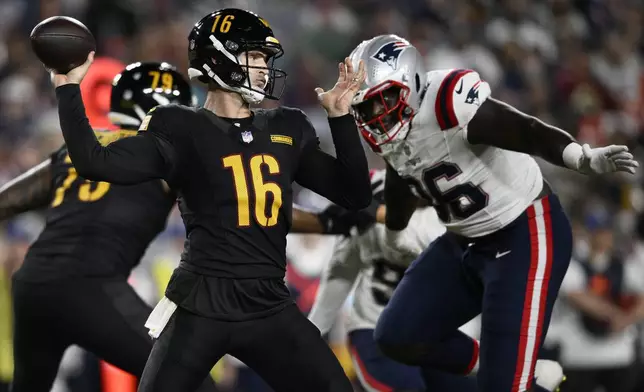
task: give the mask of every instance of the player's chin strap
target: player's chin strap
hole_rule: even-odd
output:
[[[215,80],[220,87],[226,90],[238,93],[241,95],[245,102],[252,104],[258,104],[262,102],[265,96],[265,94],[246,86],[234,87],[228,85],[212,71],[210,71],[210,67],[204,63],[204,67],[212,79]],[[188,68],[188,74],[191,80],[198,77],[203,76],[203,72],[194,68]],[[247,76],[246,80],[247,84],[251,85]]]

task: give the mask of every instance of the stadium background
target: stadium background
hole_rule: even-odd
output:
[[[92,30],[98,41],[98,59],[82,88],[94,126],[104,126],[111,78],[123,65],[133,61],[160,60],[174,64],[185,74],[187,67],[187,35],[192,25],[204,14],[225,5],[251,9],[269,20],[286,52],[279,65],[289,73],[286,91],[280,104],[300,107],[310,115],[327,150],[332,151],[326,120],[312,90],[317,86],[330,87],[337,76],[335,64],[363,39],[382,33],[397,33],[409,39],[426,57],[428,68],[473,67],[491,84],[494,95],[529,113],[567,129],[581,140],[593,144],[625,143],[641,154],[644,96],[644,80],[640,63],[644,46],[642,1],[612,0],[508,0],[270,0],[226,1],[198,0],[2,0],[0,8],[0,184],[40,162],[62,142],[53,93],[46,72],[32,54],[28,37],[34,25],[50,15],[76,16]],[[644,231],[639,223],[644,204],[641,176],[590,179],[543,164],[543,169],[567,207],[575,227],[576,250],[581,256],[588,247],[588,231],[599,222],[611,228],[619,255],[631,257],[644,266],[644,253],[641,247]],[[10,275],[21,263],[26,248],[43,227],[41,214],[31,213],[0,226],[0,391],[6,390],[12,373],[11,340]],[[153,243],[142,264],[132,276],[132,282],[143,297],[153,305],[178,259],[184,233],[179,215],[174,213],[165,232]],[[317,279],[328,257],[333,238],[290,235],[288,252],[291,264],[288,279],[304,311],[309,309],[315,294]],[[123,378],[113,376],[90,355],[74,347],[66,355],[54,391],[79,392],[121,390],[125,387],[108,388]],[[237,373],[245,373],[233,359],[212,371],[223,385],[233,385]],[[327,201],[307,191],[300,191],[296,203],[311,209],[322,209]],[[342,345],[341,332],[331,339],[349,374],[353,374]],[[259,387],[244,388],[240,386],[221,390],[265,391]],[[383,166],[375,156],[369,155],[373,167]],[[196,85],[200,103],[205,92]],[[644,364],[636,370],[644,374]],[[248,384],[249,376],[239,376]]]

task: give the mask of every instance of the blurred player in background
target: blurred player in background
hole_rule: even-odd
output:
[[[385,185],[386,219],[385,244],[398,259],[413,259],[424,248],[404,234],[419,198],[430,200],[447,230],[408,269],[378,321],[374,336],[383,352],[399,362],[464,375],[478,370],[476,383],[441,390],[495,392],[554,391],[564,378],[561,366],[551,361],[537,363],[537,356],[548,328],[552,308],[571,258],[572,240],[570,225],[558,199],[544,180],[539,167],[531,155],[538,156],[554,164],[587,174],[620,172],[633,173],[638,165],[624,145],[591,149],[588,145],[581,146],[568,134],[491,97],[489,85],[473,70],[455,69],[426,72],[423,59],[416,48],[396,35],[382,35],[361,43],[351,54],[352,63],[364,62],[368,78],[354,98],[353,106],[361,132],[367,142],[388,163]],[[458,328],[482,312],[481,343],[462,333]],[[535,365],[541,369],[535,383]],[[455,248],[465,250],[463,257]]]
[[[323,273],[313,308],[308,318],[318,327],[323,335],[328,334],[337,318],[339,311],[354,288],[353,301],[347,324],[348,338],[352,360],[360,383],[368,391],[394,390],[417,391],[426,390],[419,367],[405,365],[388,358],[380,352],[373,338],[373,333],[377,320],[407,268],[406,260],[391,259],[384,245],[384,224],[378,223],[359,234],[344,237],[336,244],[332,258]],[[422,248],[446,231],[440,223],[433,208],[425,207],[416,211],[406,231]],[[384,192],[385,170],[373,172],[371,181],[375,200],[384,205]]]
[[[177,197],[162,180],[151,181],[134,186],[121,186],[103,182],[93,182],[80,177],[71,162],[65,145],[46,161],[7,184],[0,191],[0,220],[9,219],[22,212],[47,207],[45,228],[30,248],[21,267],[13,276],[14,342],[14,363],[13,392],[49,392],[56,376],[63,353],[70,345],[78,345],[110,363],[136,376],[141,376],[153,344],[143,324],[152,310],[135,292],[127,281],[131,271],[139,262],[150,242],[165,229],[167,218]],[[133,63],[113,79],[109,119],[121,129],[114,131],[97,130],[96,135],[103,145],[134,135],[146,113],[155,106],[175,102],[192,106],[192,94],[189,82],[168,63]],[[214,390],[214,386],[209,380],[203,390]]]

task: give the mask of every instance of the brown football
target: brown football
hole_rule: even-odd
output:
[[[44,20],[34,27],[30,36],[32,49],[47,69],[55,70],[57,73],[66,74],[72,69],[81,65],[85,62],[89,53],[96,50],[96,45],[94,37],[87,27],[77,20],[73,18],[64,16],[55,16]]]

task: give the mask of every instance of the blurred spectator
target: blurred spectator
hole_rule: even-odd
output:
[[[636,376],[637,350],[636,344],[637,334],[636,324],[644,318],[644,271],[641,264],[624,258],[613,245],[612,219],[606,210],[597,210],[586,218],[586,227],[589,233],[589,252],[587,257],[572,261],[563,283],[560,305],[565,310],[557,315],[557,333],[561,338],[561,362],[566,370],[567,380],[563,387],[566,392],[592,392],[601,386],[605,392],[631,392]]]
[[[523,49],[529,51],[536,50],[547,61],[552,61],[556,60],[558,52],[553,38],[545,26],[539,25],[532,17],[532,9],[535,4],[527,0],[503,0],[504,12],[488,24],[486,31],[487,38],[490,44],[494,45],[500,48],[509,43],[515,43]]]
[[[630,105],[639,101],[640,93],[640,68],[639,61],[636,55],[632,50],[632,43],[629,42],[624,32],[617,30],[611,30],[604,35],[602,39],[602,45],[600,51],[593,56],[590,63],[592,73],[598,79],[600,83],[606,87],[612,96],[612,98],[618,102],[620,108],[626,109]]]

